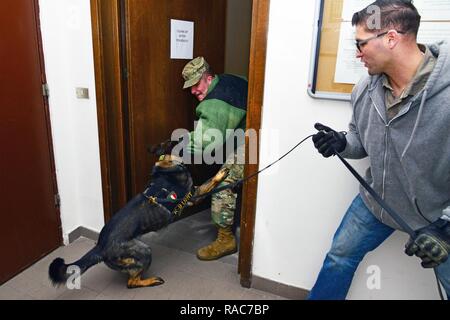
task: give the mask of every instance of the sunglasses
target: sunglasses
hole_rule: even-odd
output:
[[[386,31],[386,32],[381,33],[369,38],[362,40],[356,40],[355,43],[356,46],[358,51],[361,52],[362,47],[366,44],[371,40],[376,39],[385,35],[390,31]],[[395,30],[396,32],[400,34],[404,34],[405,32]]]

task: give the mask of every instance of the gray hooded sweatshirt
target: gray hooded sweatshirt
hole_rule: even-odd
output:
[[[347,136],[347,146],[341,154],[344,158],[359,159],[369,156],[370,166],[367,170],[365,179],[374,189],[400,216],[414,230],[425,226],[441,217],[444,209],[450,206],[450,66],[449,45],[444,41],[428,47],[437,59],[435,67],[424,88],[409,101],[391,121],[386,120],[385,93],[380,75],[370,76],[360,81],[355,87],[352,94],[353,113]],[[396,223],[361,186],[360,191],[364,203],[380,221],[396,229],[401,229]]]

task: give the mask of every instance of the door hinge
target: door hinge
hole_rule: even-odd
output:
[[[42,84],[42,93],[44,97],[49,97],[49,88],[47,83],[43,83],[45,84]]]
[[[54,196],[55,200],[55,206],[56,208],[60,208],[61,204],[60,194],[59,196],[59,194],[55,194]]]

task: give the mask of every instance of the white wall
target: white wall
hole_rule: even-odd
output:
[[[275,172],[261,175],[259,179],[253,265],[253,275],[309,290],[313,285],[331,241],[332,236],[348,206],[357,193],[358,184],[337,158],[324,159],[318,154],[310,141],[277,165]],[[265,166],[306,136],[314,132],[313,126],[316,121],[344,131],[352,114],[349,103],[311,99],[307,94],[308,73],[311,56],[314,8],[314,1],[285,0],[281,1],[271,1],[265,91],[262,126],[261,166]],[[436,286],[432,271],[421,269],[418,259],[406,256],[402,251],[408,236],[397,232],[374,252],[367,256],[358,270],[348,298],[352,299],[438,299]],[[369,276],[366,272],[369,265],[378,265],[381,271],[381,290],[371,290],[365,286]],[[351,161],[361,172],[367,165],[366,161]],[[279,142],[273,139],[274,135],[279,137]]]
[[[50,90],[49,102],[58,186],[61,199],[61,216],[64,238],[67,242],[67,235],[80,225],[98,232],[104,224],[101,182],[97,120],[95,96],[95,85],[92,42],[92,35],[89,0],[39,0],[46,75]],[[86,100],[77,99],[75,93],[75,87],[89,87],[90,99]]]

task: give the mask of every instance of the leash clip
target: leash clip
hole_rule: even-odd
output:
[[[157,204],[157,198],[153,196],[149,196],[151,197],[147,197],[149,203],[152,204]]]
[[[157,199],[156,197],[147,195],[147,193],[149,190],[149,188],[147,188],[142,194],[148,201],[148,203],[153,204],[157,204]]]

